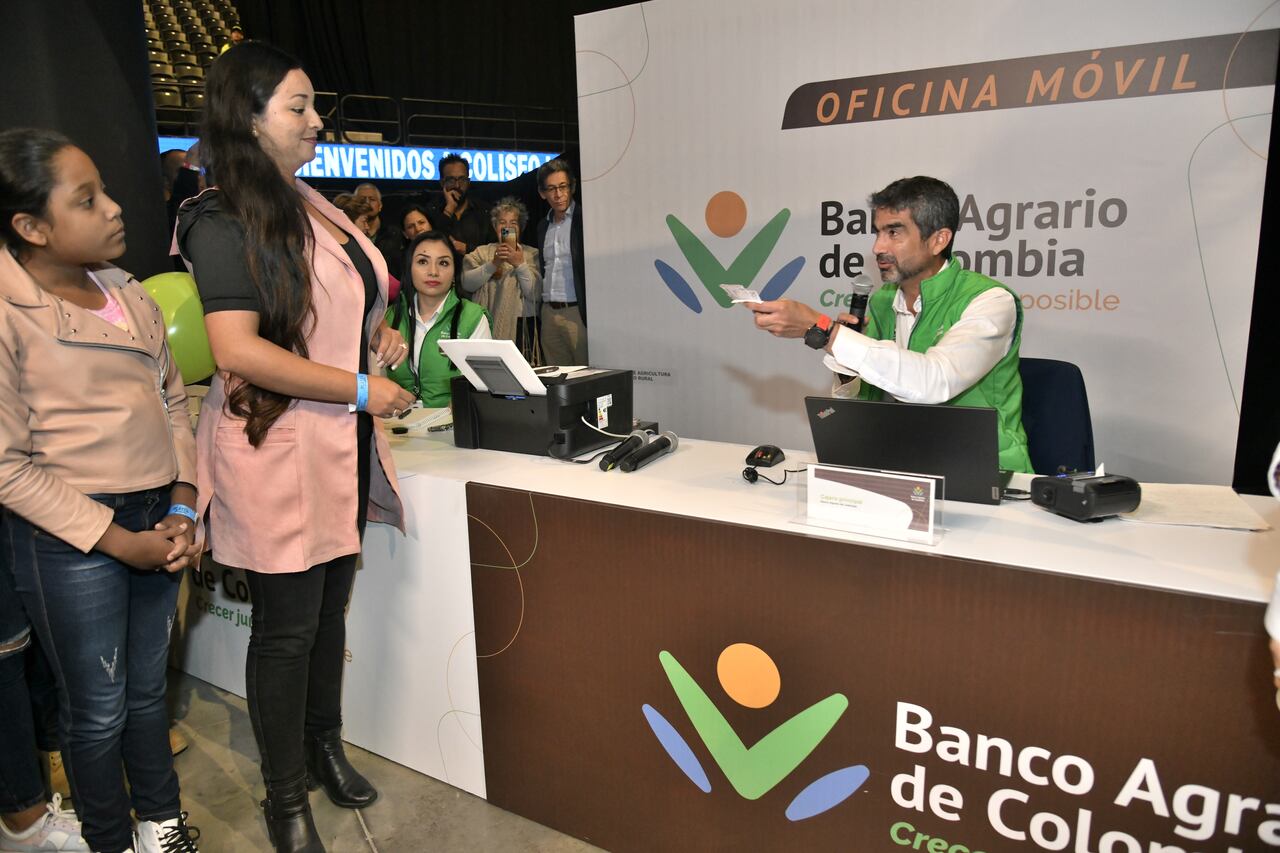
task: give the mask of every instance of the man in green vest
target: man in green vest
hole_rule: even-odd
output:
[[[998,412],[1000,466],[1007,470],[1032,472],[1021,416],[1022,388],[1018,365],[1023,314],[1020,300],[1006,285],[964,268],[950,257],[954,234],[959,224],[959,201],[951,186],[935,178],[919,176],[900,179],[869,197],[876,237],[873,250],[884,285],[869,299],[864,326],[860,331],[840,323],[858,324],[853,315],[841,314],[835,322],[805,304],[786,299],[750,304],[758,327],[780,337],[804,338],[808,346],[828,351],[824,363],[841,378],[835,394],[870,400],[893,399],[906,402],[989,407]]]

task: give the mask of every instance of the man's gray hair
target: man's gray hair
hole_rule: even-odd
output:
[[[546,190],[546,180],[553,174],[557,172],[564,172],[569,180],[571,194],[576,190],[576,181],[573,170],[569,163],[564,158],[555,158],[542,165],[538,171],[537,178],[539,190]]]

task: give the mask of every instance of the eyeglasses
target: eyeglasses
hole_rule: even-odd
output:
[[[448,176],[440,178],[442,186],[454,186],[470,182],[468,176]]]
[[[566,183],[544,187],[544,192],[550,195],[558,195],[571,192],[571,184]]]

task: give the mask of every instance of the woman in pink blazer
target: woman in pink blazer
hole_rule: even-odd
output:
[[[408,352],[400,335],[384,325],[388,273],[381,255],[341,212],[293,175],[314,156],[320,127],[311,83],[295,59],[263,43],[247,42],[217,60],[207,78],[202,151],[216,186],[182,206],[177,229],[177,243],[192,269],[204,305],[209,341],[219,369],[202,409],[197,437],[200,507],[215,560],[247,570],[253,610],[246,674],[248,702],[268,792],[264,806],[272,842],[278,851],[323,851],[308,806],[307,787],[323,786],[335,804],[356,809],[372,802],[378,794],[346,759],[340,736],[345,614],[366,519],[403,525],[390,449],[371,416],[395,416],[412,405],[410,394],[377,373],[379,367],[399,364]]]

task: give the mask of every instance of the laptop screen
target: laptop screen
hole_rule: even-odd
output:
[[[999,502],[1003,483],[999,468],[999,445],[997,412],[993,409],[817,397],[807,397],[805,401],[817,457],[821,463],[945,477],[944,499],[993,504]]]

